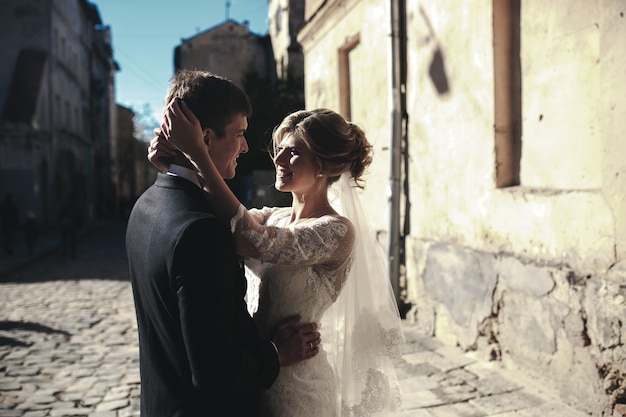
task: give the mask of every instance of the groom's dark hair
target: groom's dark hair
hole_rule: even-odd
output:
[[[225,135],[224,127],[233,121],[234,117],[238,115],[250,116],[252,112],[252,107],[248,97],[243,91],[229,80],[221,76],[206,71],[194,70],[178,70],[175,75],[171,78],[168,91],[165,100],[165,106],[175,97],[182,98],[198,119],[203,128],[211,128],[219,138]]]

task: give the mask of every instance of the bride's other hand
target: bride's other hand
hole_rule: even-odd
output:
[[[165,136],[177,148],[192,159],[196,156],[206,152],[206,147],[204,139],[204,133],[199,121],[183,100],[175,97],[168,105],[164,114],[164,122],[162,126]]]
[[[168,141],[165,136],[162,128],[157,128],[153,130],[154,136],[150,143],[147,150],[148,150],[147,157],[150,162],[163,172],[167,172],[174,156],[176,151],[175,146]]]

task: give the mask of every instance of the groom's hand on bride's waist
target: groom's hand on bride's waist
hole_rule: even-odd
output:
[[[318,327],[316,323],[300,324],[300,316],[293,316],[286,319],[278,325],[273,334],[271,339],[277,350],[280,366],[291,366],[303,360],[311,358],[319,352],[319,345],[321,342],[320,333],[316,331]]]

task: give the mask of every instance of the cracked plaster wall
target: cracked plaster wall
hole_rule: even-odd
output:
[[[626,287],[626,263],[620,264],[604,275],[578,276],[568,267],[525,263],[512,256],[471,250],[450,244],[428,243],[416,240],[411,243],[411,269],[420,271],[421,279],[414,289],[419,295],[407,317],[425,331],[450,344],[458,345],[467,350],[477,350],[487,359],[502,360],[558,389],[559,395],[571,405],[597,415],[624,399],[626,350],[623,343]]]
[[[626,50],[618,44],[626,37],[626,2],[573,0],[569,4],[521,2],[520,28],[522,143],[520,186],[495,188],[492,0],[475,0],[465,8],[450,0],[408,3],[409,83],[407,94],[411,138],[409,142],[410,214],[411,233],[407,241],[407,299],[414,305],[407,318],[448,343],[479,351],[487,358],[505,361],[559,389],[560,396],[572,405],[596,415],[610,415],[613,405],[626,403],[626,357],[623,344],[626,288],[626,118]],[[442,90],[431,74],[435,56],[448,89]]]

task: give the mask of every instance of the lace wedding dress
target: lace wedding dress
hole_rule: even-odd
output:
[[[331,308],[345,288],[354,258],[353,246],[355,230],[350,221],[342,216],[332,215],[302,220],[290,225],[291,208],[266,208],[248,211],[242,206],[230,223],[236,238],[239,253],[244,256],[248,281],[248,306],[264,338],[268,337],[275,326],[286,317],[299,314],[303,322],[319,322],[322,342],[319,354],[312,358],[289,367],[281,368],[278,378],[265,394],[262,409],[264,416],[279,417],[295,417],[382,416],[398,407],[399,391],[390,361],[397,353],[402,336],[398,326],[389,332],[377,326],[369,327],[368,322],[377,323],[376,317],[366,314],[356,321],[362,324],[350,325],[344,316]],[[378,335],[384,339],[384,348],[368,353],[369,339]],[[386,371],[377,366],[370,367],[368,359],[349,366],[344,357],[371,359],[373,354],[375,364],[385,363]],[[347,389],[357,393],[341,394]],[[351,338],[361,339],[355,343],[349,342]],[[354,346],[364,347],[355,351]]]

